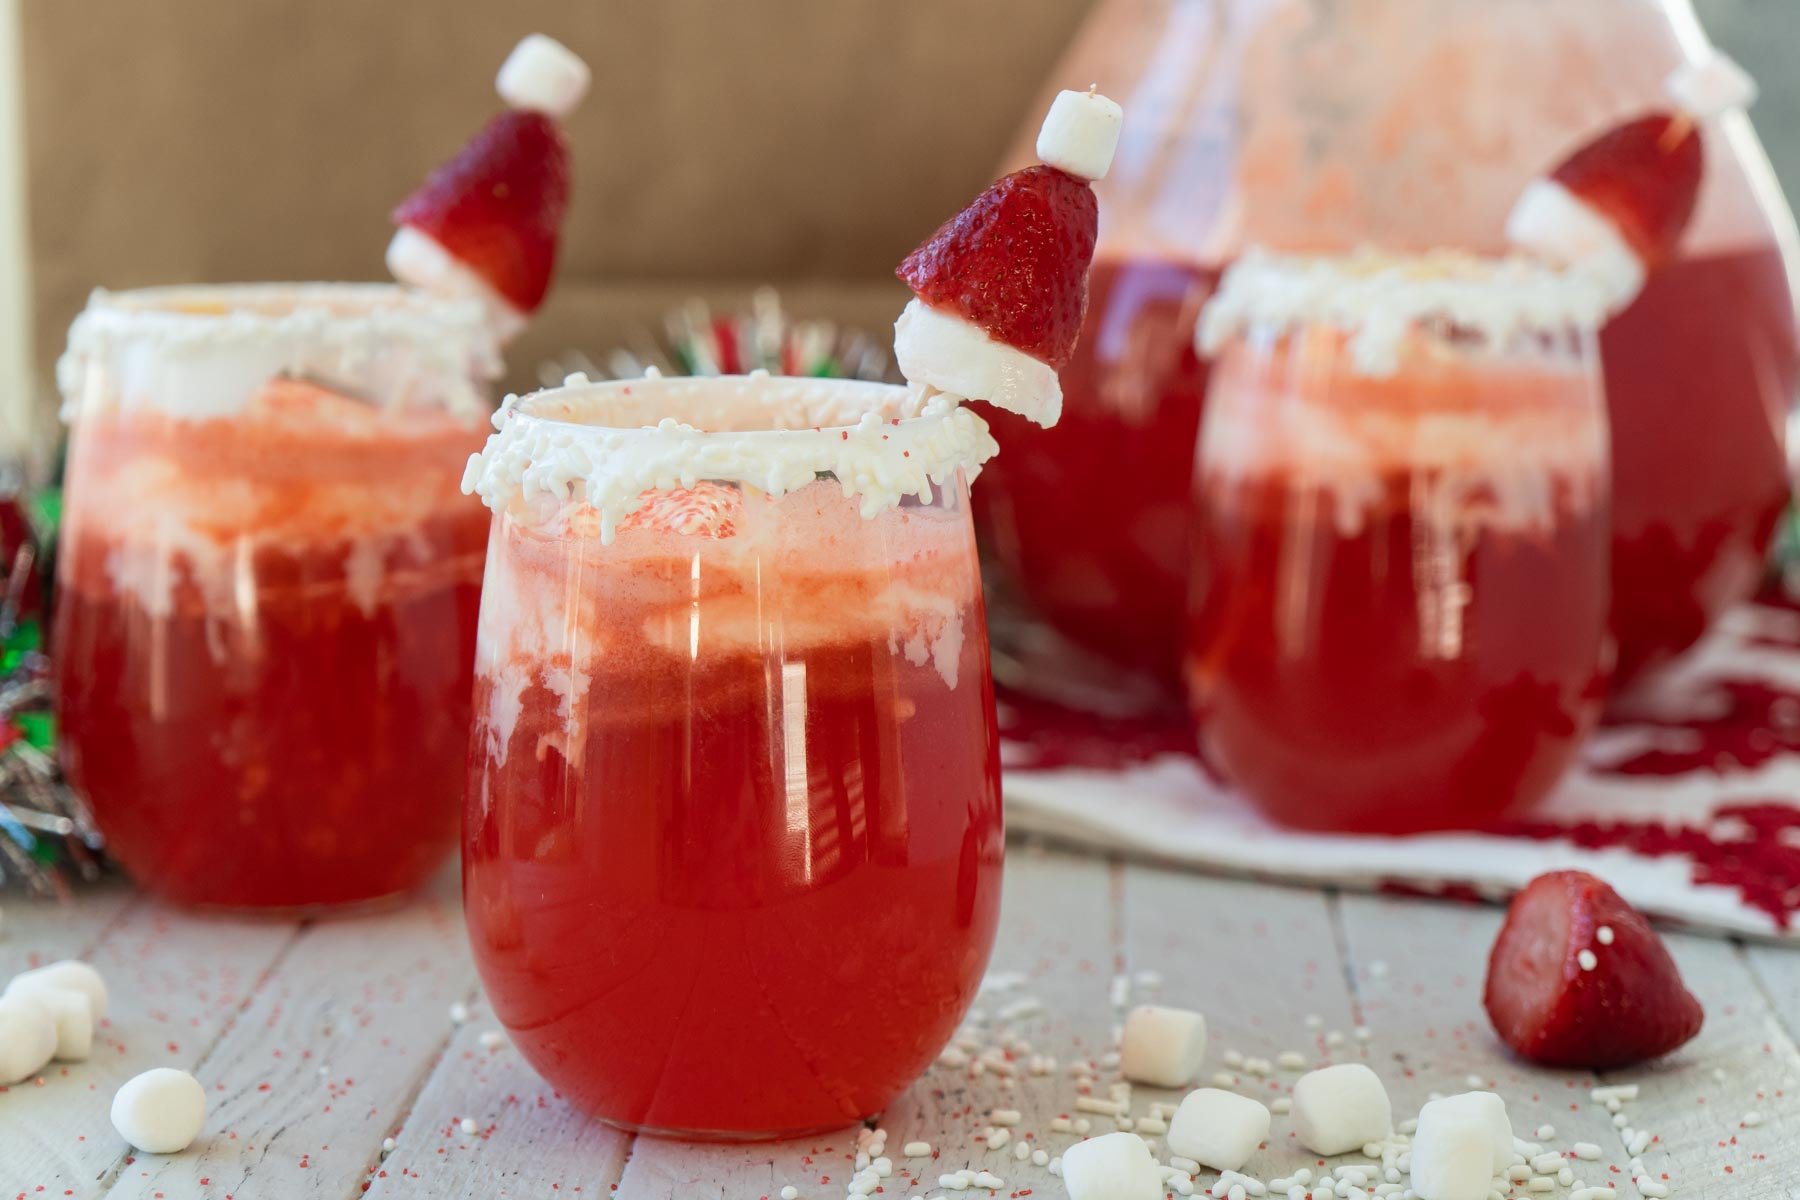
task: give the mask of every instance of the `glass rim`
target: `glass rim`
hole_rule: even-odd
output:
[[[448,299],[387,282],[179,283],[124,290],[96,289],[72,323],[56,370],[65,420],[73,421],[87,404],[159,408],[173,415],[219,416],[243,406],[259,381],[290,374],[341,382],[353,392],[367,391],[359,381],[374,378],[379,396],[428,397],[432,406],[473,413],[492,408],[485,387],[501,374],[500,349],[481,305],[469,299]]]
[[[827,476],[835,478],[869,518],[914,496],[924,499],[961,477],[972,480],[998,448],[982,419],[955,399],[920,387],[839,378],[778,376],[759,371],[735,376],[666,376],[653,372],[641,379],[594,381],[574,374],[563,386],[507,398],[493,419],[496,431],[470,462],[462,484],[496,512],[511,511],[516,504],[557,506],[577,498],[599,512],[603,542],[648,493],[693,487],[700,480],[745,484],[779,497]]]
[[[1449,333],[1498,346],[1529,335],[1595,335],[1611,314],[1610,298],[1599,279],[1518,255],[1486,255],[1443,249],[1409,254],[1366,247],[1340,254],[1282,254],[1253,248],[1229,269],[1195,325],[1195,346],[1202,355],[1213,358],[1227,343],[1248,338],[1282,338],[1318,328],[1344,333],[1357,365],[1369,374],[1392,374],[1405,341],[1416,336]]]
[[[951,409],[933,406],[925,392],[902,384],[839,377],[777,375],[762,370],[730,375],[665,375],[653,367],[640,377],[594,380],[576,373],[561,384],[507,397],[501,409],[516,418],[571,431],[577,438],[584,432],[608,435],[641,435],[651,438],[673,434],[704,439],[778,439],[842,433],[859,427],[866,414],[874,414],[885,424],[896,425],[943,421]],[[815,422],[744,428],[710,428],[690,421],[691,411],[651,402],[645,407],[659,414],[652,420],[612,419],[604,409],[609,404],[620,407],[627,396],[636,401],[703,399],[706,393],[748,404],[753,390],[788,394],[801,403],[822,403],[833,396],[847,402],[828,414],[823,410],[813,414],[834,418]],[[570,406],[566,412],[544,411],[560,404]]]
[[[484,311],[475,300],[441,297],[396,283],[376,281],[269,281],[161,284],[121,289],[95,288],[81,316],[100,320],[125,332],[135,324],[146,330],[191,330],[215,336],[227,325],[238,331],[265,335],[318,330],[318,325],[404,319],[436,321],[447,327],[482,325]]]

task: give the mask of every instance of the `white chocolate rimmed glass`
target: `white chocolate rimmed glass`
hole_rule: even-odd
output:
[[[1385,834],[1480,826],[1543,798],[1564,771],[1597,716],[1612,655],[1607,635],[1607,437],[1594,334],[1600,315],[1579,285],[1535,268],[1454,256],[1385,260],[1356,258],[1261,260],[1234,268],[1208,321],[1207,350],[1217,353],[1194,481],[1197,533],[1187,659],[1189,691],[1208,758],[1252,800],[1283,824]]]
[[[524,1054],[565,1096],[603,1120],[637,1130],[739,1140],[837,1127],[879,1111],[931,1062],[974,997],[995,930],[1003,839],[992,687],[966,480],[991,449],[977,417],[883,385],[760,377],[580,384],[509,402],[466,481],[495,510],[480,628],[464,851],[465,906],[475,955],[496,1013]]]
[[[88,798],[111,852],[145,889],[185,904],[294,911],[364,903],[413,889],[453,846],[486,515],[457,489],[462,463],[480,440],[485,390],[498,362],[478,310],[379,285],[267,284],[98,293],[75,323],[59,370],[71,435],[55,636],[63,757],[72,782]]]

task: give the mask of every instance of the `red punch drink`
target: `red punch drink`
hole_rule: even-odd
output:
[[[523,1053],[564,1096],[604,1120],[633,1130],[714,1139],[768,1138],[836,1128],[880,1112],[939,1054],[977,992],[997,923],[1003,843],[997,725],[967,483],[997,449],[984,421],[961,402],[978,398],[1049,425],[1062,407],[1057,368],[1070,360],[1083,309],[1097,214],[1089,182],[1106,174],[1122,117],[1120,106],[1091,90],[1058,95],[1037,144],[1042,163],[999,179],[909,255],[897,270],[914,294],[896,324],[895,355],[909,387],[753,375],[567,386],[509,401],[464,481],[495,513],[481,609],[464,849],[465,908],[475,957],[496,1012]],[[880,1177],[860,1169],[851,1190],[874,1192]]]
[[[881,1110],[936,1057],[974,996],[995,934],[1003,844],[997,748],[981,594],[964,478],[993,448],[976,416],[898,388],[757,376],[573,386],[516,401],[469,477],[495,512],[481,616],[464,849],[466,910],[477,961],[496,1012],[524,1054],[572,1102],[615,1125],[693,1136],[746,1139],[838,1127]]]
[[[307,909],[368,901],[410,890],[438,865],[453,845],[486,523],[484,510],[457,491],[463,461],[480,440],[485,405],[479,380],[497,365],[477,310],[374,286],[306,285],[99,293],[74,328],[62,371],[73,425],[56,629],[62,755],[71,780],[90,803],[112,853],[146,890],[182,903],[239,908]]]
[[[1187,660],[1190,688],[1207,754],[1251,799],[1281,823],[1304,828],[1393,833],[1476,826],[1544,795],[1564,771],[1599,711],[1607,662],[1605,416],[1591,334],[1602,307],[1587,289],[1537,268],[1436,255],[1423,259],[1247,260],[1229,276],[1207,328],[1222,347],[1201,441],[1195,500],[1201,531]]]

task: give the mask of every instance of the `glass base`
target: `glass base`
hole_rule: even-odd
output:
[[[867,1126],[872,1117],[854,1121],[836,1122],[790,1130],[759,1132],[673,1129],[600,1117],[595,1117],[600,1123],[628,1133],[668,1140],[738,1144],[783,1141],[813,1138],[846,1131],[861,1126]]]

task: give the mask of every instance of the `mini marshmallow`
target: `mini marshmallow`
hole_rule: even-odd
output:
[[[1191,1082],[1198,1071],[1204,1056],[1207,1037],[1204,1017],[1195,1011],[1159,1006],[1138,1006],[1128,1014],[1122,1031],[1120,1073],[1129,1080],[1162,1087],[1181,1087]]]
[[[1733,109],[1749,108],[1758,96],[1758,85],[1745,70],[1728,56],[1716,50],[1708,50],[1695,61],[1682,64],[1665,80],[1665,89],[1670,98],[1689,115],[1699,119],[1706,119]]]
[[[1298,1079],[1293,1087],[1291,1112],[1298,1141],[1321,1156],[1348,1152],[1389,1137],[1393,1131],[1391,1102],[1378,1075],[1361,1063],[1344,1063],[1312,1071]]]
[[[1167,1138],[1168,1148],[1175,1154],[1220,1171],[1236,1171],[1244,1165],[1268,1136],[1271,1124],[1270,1110],[1256,1100],[1223,1090],[1204,1088],[1192,1092],[1183,1099],[1170,1123]]]
[[[559,119],[568,117],[581,102],[591,82],[591,70],[581,58],[561,43],[543,34],[532,34],[523,39],[506,58],[496,77],[496,91],[511,108],[543,112]]]
[[[1422,1200],[1487,1200],[1496,1162],[1495,1127],[1491,1105],[1461,1102],[1480,1092],[1427,1103],[1421,1111],[1419,1124],[1410,1148],[1411,1186]]]
[[[1042,126],[1036,142],[1036,153],[1042,163],[1086,180],[1100,180],[1107,174],[1116,149],[1123,120],[1123,110],[1118,103],[1093,91],[1062,90],[1055,98]]]
[[[12,993],[0,997],[0,1085],[15,1084],[33,1076],[51,1060],[57,1047],[57,1028],[52,1015],[38,999],[27,995]]]
[[[1145,1142],[1134,1133],[1119,1132],[1107,1134],[1080,1142],[1064,1151],[1061,1160],[1061,1175],[1071,1200],[1163,1200],[1163,1174]]]
[[[1420,1132],[1443,1121],[1470,1119],[1481,1121],[1489,1130],[1492,1143],[1492,1175],[1504,1174],[1514,1160],[1514,1136],[1504,1099],[1491,1091],[1473,1091],[1429,1101],[1420,1111],[1418,1124]]]
[[[202,1131],[207,1103],[203,1087],[190,1073],[172,1068],[156,1068],[138,1075],[125,1083],[115,1095],[111,1109],[111,1121],[121,1137],[140,1152],[155,1154],[173,1154],[185,1150]]]
[[[97,1023],[105,1019],[108,1007],[108,996],[105,984],[99,972],[89,964],[76,960],[61,960],[42,967],[20,973],[9,982],[5,994],[45,985],[76,990],[87,995],[91,1004],[92,1020]]]
[[[38,984],[28,986],[13,994],[24,996],[42,1006],[52,1019],[56,1030],[55,1058],[62,1061],[83,1061],[89,1057],[92,1047],[94,1024],[89,994],[70,988]]]

